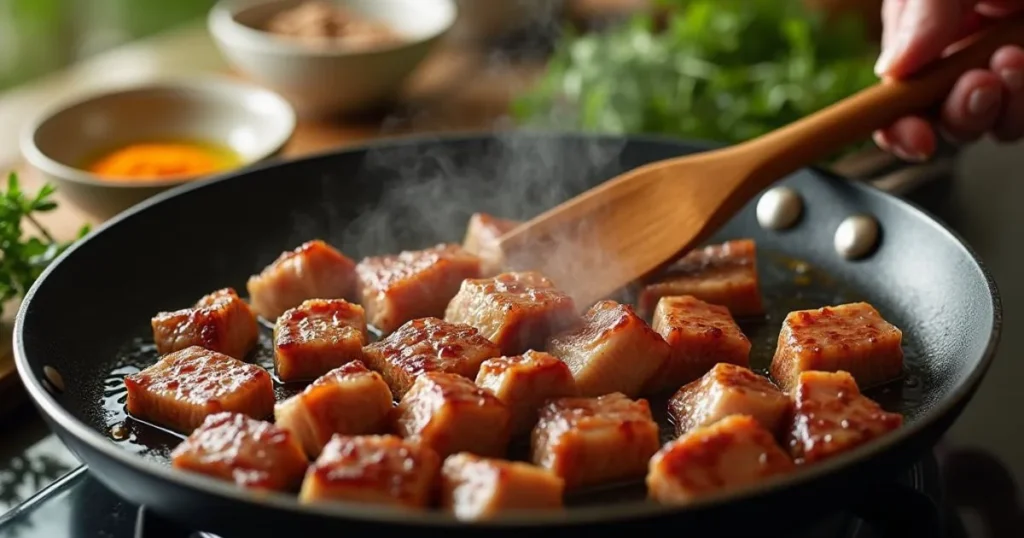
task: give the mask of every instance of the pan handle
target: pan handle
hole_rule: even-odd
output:
[[[869,149],[852,154],[834,163],[830,168],[833,173],[851,180],[866,182],[883,191],[898,196],[903,196],[927,184],[952,176],[960,148],[941,140],[934,157],[927,162],[918,164],[908,163],[878,149]]]
[[[941,472],[937,458],[929,455],[910,468],[900,479],[883,482],[869,492],[862,501],[851,506],[851,511],[870,527],[870,536],[880,538],[946,538],[950,520],[945,512],[948,507],[945,498]],[[855,536],[863,536],[859,531]]]

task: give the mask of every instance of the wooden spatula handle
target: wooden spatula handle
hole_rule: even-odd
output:
[[[938,60],[910,78],[899,80],[885,80],[831,106],[749,143],[752,154],[771,155],[760,166],[760,176],[768,183],[785,176],[810,163],[818,162],[849,145],[865,140],[875,130],[887,126],[899,118],[932,108],[944,100],[962,74],[972,69],[988,67],[993,54],[1003,46],[1012,44],[1024,47],[1024,17],[1017,16],[999,22],[959,42],[957,52]]]

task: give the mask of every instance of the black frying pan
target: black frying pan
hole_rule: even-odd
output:
[[[568,511],[553,515],[531,515],[484,525],[463,525],[437,512],[403,514],[365,504],[305,508],[286,494],[257,495],[205,477],[175,471],[167,465],[167,453],[178,439],[124,417],[122,376],[157,360],[149,341],[149,318],[158,311],[183,307],[217,287],[232,286],[243,292],[245,281],[283,251],[311,238],[324,238],[355,258],[461,239],[470,213],[480,211],[524,219],[629,168],[701,149],[689,143],[665,140],[568,135],[516,135],[426,138],[392,141],[253,170],[183,187],[150,200],[105,224],[55,262],[27,295],[17,319],[14,344],[18,369],[33,399],[62,440],[116,493],[190,526],[227,534],[326,531],[410,530],[444,532],[566,533],[571,530],[644,531],[667,525],[686,533],[706,528],[717,534],[796,526],[825,509],[878,491],[879,486],[931,447],[959,414],[979,383],[993,355],[1001,325],[996,286],[975,256],[955,235],[920,210],[887,194],[816,171],[803,171],[786,180],[806,201],[799,225],[784,233],[762,230],[749,206],[714,238],[752,237],[758,242],[762,285],[769,308],[767,319],[743,325],[754,344],[751,365],[764,369],[770,360],[782,318],[787,311],[861,299],[874,303],[885,317],[904,330],[908,369],[904,380],[867,393],[907,418],[905,426],[886,438],[767,487],[738,492],[681,509],[644,502],[642,486],[570,498]],[[882,224],[882,239],[874,254],[860,261],[848,262],[835,253],[832,236],[841,219],[856,213],[870,213]],[[60,372],[64,390],[45,386],[48,367]],[[267,337],[254,361],[269,361]],[[797,278],[805,263],[810,272]]]

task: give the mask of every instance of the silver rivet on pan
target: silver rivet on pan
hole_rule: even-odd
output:
[[[55,369],[45,364],[43,368],[43,373],[45,377],[45,381],[47,381],[51,389],[59,393],[64,391],[65,387],[63,379],[60,373]]]
[[[855,215],[847,218],[841,222],[836,231],[834,239],[835,250],[846,259],[855,259],[863,257],[872,251],[876,244],[879,237],[879,225],[875,219],[866,215]]]
[[[799,194],[791,187],[779,186],[766,191],[760,198],[756,207],[757,220],[762,227],[777,230],[785,229],[794,225],[801,215],[803,202]]]

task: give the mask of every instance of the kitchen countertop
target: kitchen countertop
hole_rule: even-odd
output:
[[[1024,144],[1002,146],[985,141],[963,150],[949,180],[932,183],[914,192],[909,196],[962,234],[994,274],[1003,299],[1005,326],[999,354],[973,401],[948,434],[941,452],[966,454],[971,461],[1005,465],[1013,474],[1018,494],[1024,494],[1024,428],[1016,427],[1016,408],[1024,407],[1024,392],[1019,388],[1024,376],[1024,332],[1015,330],[1024,324],[1024,280],[1016,278],[1024,262],[1024,253],[1014,235],[1024,227],[1024,213],[1017,205],[1024,197]],[[0,514],[78,465],[76,461],[48,430],[31,406],[23,405],[0,422]],[[135,74],[122,74],[122,80],[141,80],[159,73],[187,74],[219,68],[219,60],[204,59],[205,64],[189,64],[198,56],[193,52],[203,46],[203,37],[194,28],[177,36],[181,43],[193,38],[194,50],[165,57],[148,55],[143,48],[121,50],[121,63],[129,59],[142,67]],[[24,121],[25,112],[54,96],[24,91],[0,96],[0,125],[17,125]],[[110,70],[110,55],[87,66],[49,77],[42,85],[51,88],[77,81],[98,81],[98,74]],[[11,131],[0,129],[0,166],[16,157],[16,147]],[[310,127],[296,136],[307,136],[313,146],[323,132],[336,132],[340,127],[323,125]],[[1007,500],[1010,513],[995,515],[1024,523],[1023,501]]]

